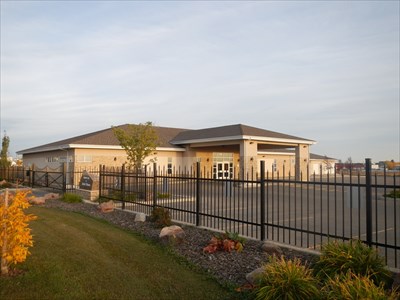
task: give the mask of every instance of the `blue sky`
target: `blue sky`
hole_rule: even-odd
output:
[[[149,1],[7,1],[1,0],[1,132],[6,131],[11,140],[10,152],[13,156],[17,151],[121,124],[151,121],[158,126],[198,129],[240,123],[318,141],[311,152],[344,160],[363,161],[367,156],[374,161],[390,159],[400,160],[400,123],[399,1],[279,1]]]

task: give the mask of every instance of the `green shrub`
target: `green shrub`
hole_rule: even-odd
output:
[[[150,219],[152,222],[156,223],[157,226],[161,227],[170,226],[172,223],[170,214],[168,209],[167,209],[163,207],[155,207],[157,208],[153,209]]]
[[[124,201],[131,202],[135,202],[137,199],[137,194],[135,193],[131,193],[125,192],[124,194],[119,190],[112,190],[109,196],[111,198],[117,201],[124,199]],[[108,199],[107,201],[109,201]]]
[[[368,277],[349,272],[345,274],[337,275],[333,278],[329,278],[326,282],[326,284],[323,288],[324,299],[363,299],[384,300],[388,299],[390,300],[399,299],[400,295],[397,291],[385,291],[384,285],[382,282],[378,287],[373,280]]]
[[[157,198],[160,199],[166,199],[170,198],[171,195],[168,193],[157,193]]]
[[[337,275],[343,275],[350,271],[357,275],[370,277],[378,286],[383,282],[387,288],[392,284],[392,277],[390,271],[387,269],[383,259],[378,254],[376,250],[365,245],[360,240],[354,240],[346,243],[334,241],[322,246],[321,255],[314,266],[314,274],[323,281],[327,280],[329,278],[333,278]]]
[[[70,193],[65,193],[61,199],[63,201],[69,203],[78,203],[82,202],[82,197],[76,194]]]
[[[384,196],[392,198],[400,198],[400,189],[398,190],[393,190],[387,194],[384,195]]]
[[[271,255],[269,263],[264,266],[264,270],[259,278],[258,287],[256,290],[256,300],[279,299],[318,299],[320,295],[316,280],[313,276],[311,270],[304,266],[299,259],[287,260],[283,257],[277,258]]]
[[[122,194],[120,190],[112,190],[110,194],[109,193],[109,197],[113,198],[114,200],[118,200],[122,199]]]
[[[137,199],[137,195],[134,193],[125,193],[124,197],[124,201],[133,202],[135,202]]]

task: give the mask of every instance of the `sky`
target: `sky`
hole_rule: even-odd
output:
[[[400,1],[39,1],[0,1],[1,17],[0,57],[1,137],[6,132],[10,139],[10,154],[16,156],[14,152],[122,124],[152,122],[156,126],[196,129],[236,124],[248,125],[317,141],[310,152],[346,161],[350,156],[353,162],[363,162],[366,157],[374,162],[393,159],[400,162]]]

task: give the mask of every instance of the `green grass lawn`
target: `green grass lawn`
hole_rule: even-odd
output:
[[[232,299],[234,296],[232,292],[221,286],[214,280],[183,263],[163,247],[153,244],[134,234],[111,225],[103,221],[79,214],[52,209],[35,207],[31,207],[28,211],[38,216],[38,220],[30,222],[34,237],[34,246],[31,250],[31,254],[25,263],[18,265],[18,268],[24,270],[24,274],[13,277],[0,277],[0,299],[185,299]]]

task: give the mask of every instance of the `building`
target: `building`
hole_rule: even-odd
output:
[[[194,130],[153,126],[159,138],[159,144],[154,153],[145,160],[145,164],[156,162],[158,167],[171,174],[174,168],[188,169],[194,167],[197,162],[201,162],[201,166],[210,172],[213,178],[223,179],[230,178],[235,178],[241,174],[257,174],[260,170],[260,161],[265,161],[266,169],[270,174],[275,173],[281,176],[295,175],[298,179],[309,171],[319,171],[313,165],[329,164],[334,163],[335,159],[310,155],[309,147],[317,142],[311,140],[240,124]],[[55,169],[63,168],[69,171],[96,168],[100,165],[113,166],[120,166],[126,162],[126,155],[114,134],[112,128],[102,130],[40,146],[19,151],[18,154],[23,155],[24,166],[29,167]],[[121,125],[120,128],[125,129],[128,125]]]

